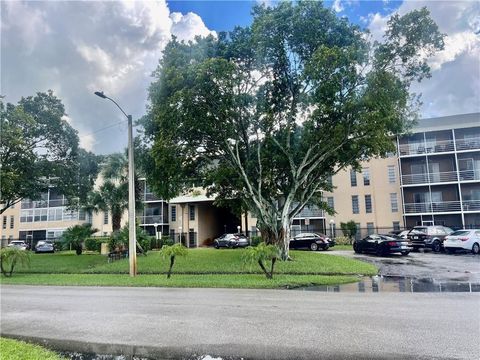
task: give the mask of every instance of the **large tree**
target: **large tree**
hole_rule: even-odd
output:
[[[415,120],[419,101],[409,91],[411,83],[430,76],[427,59],[443,46],[443,36],[425,8],[413,11],[403,16],[394,15],[390,20],[382,43],[374,42],[365,31],[324,7],[321,2],[301,1],[297,3],[283,2],[273,8],[258,6],[253,9],[253,25],[214,37],[198,38],[193,42],[180,42],[174,38],[166,47],[149,92],[150,104],[143,122],[145,127],[145,142],[149,147],[150,183],[163,198],[169,198],[201,180],[208,189],[222,199],[240,198],[257,218],[257,226],[266,242],[278,244],[282,250],[282,259],[288,258],[288,244],[293,218],[308,204],[315,203],[324,208],[328,208],[320,199],[321,190],[332,190],[328,178],[348,166],[359,168],[359,162],[394,150],[392,137],[406,131]]]
[[[0,102],[0,164],[1,168],[0,181],[0,214],[13,205],[25,198],[35,200],[50,187],[54,187],[70,199],[77,198],[83,199],[92,186],[97,173],[96,160],[95,155],[79,148],[77,132],[71,127],[65,119],[66,113],[61,100],[54,95],[52,91],[20,99],[17,105],[9,103]]]

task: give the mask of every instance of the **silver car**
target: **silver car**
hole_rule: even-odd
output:
[[[38,241],[38,242],[35,247],[35,253],[54,253],[54,245],[52,241]]]
[[[10,242],[7,247],[13,247],[22,250],[26,250],[28,249],[28,245],[23,241],[21,241],[15,240]]]

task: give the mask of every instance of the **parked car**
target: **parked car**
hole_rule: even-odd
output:
[[[289,246],[290,249],[300,249],[304,248],[309,249],[313,251],[322,250],[326,250],[331,247],[335,245],[335,242],[326,236],[322,234],[312,233],[301,233],[290,239]]]
[[[35,247],[35,253],[43,253],[41,252],[53,253],[55,252],[54,243],[51,241],[38,241],[38,242]]]
[[[356,253],[374,253],[379,256],[381,256],[393,253],[400,253],[404,256],[408,255],[413,248],[409,246],[409,242],[394,235],[372,234],[360,240],[355,240],[353,244],[353,248]]]
[[[244,247],[249,246],[249,240],[245,235],[241,234],[224,234],[218,238],[214,240],[214,247],[217,249],[221,247],[233,248]]]
[[[14,240],[9,243],[7,247],[14,247],[21,250],[28,250],[28,245],[23,241]]]
[[[456,231],[445,237],[444,243],[444,247],[447,253],[453,253],[459,250],[466,250],[470,251],[474,254],[480,254],[480,229],[465,229]]]
[[[421,248],[427,248],[431,249],[435,252],[440,252],[443,248],[443,242],[446,236],[454,232],[453,230],[447,227],[443,226],[415,226],[407,235],[412,247],[416,251]]]

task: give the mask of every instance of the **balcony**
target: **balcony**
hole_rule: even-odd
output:
[[[168,224],[168,220],[167,216],[164,216],[162,222],[162,216],[160,215],[151,215],[147,216],[137,216],[137,218],[140,222],[142,224],[148,224],[152,225],[156,223],[161,224]]]
[[[463,203],[463,210],[466,211],[480,211],[480,200],[464,200]]]
[[[480,180],[480,169],[476,169],[478,170],[468,170],[460,171],[459,173],[460,181],[471,181]]]
[[[455,182],[458,180],[457,173],[456,171],[451,171],[449,172],[425,173],[418,174],[414,174],[402,175],[402,184],[404,185],[427,184],[432,183]]]
[[[443,141],[427,142],[422,142],[403,144],[399,145],[399,152],[400,156],[415,155],[427,154],[434,153],[438,153],[454,151],[454,144],[453,140],[441,140]],[[458,139],[457,142],[458,145]]]
[[[148,193],[144,193],[143,201],[162,201],[162,199],[158,197],[158,196],[151,192],[146,192]]]
[[[436,202],[414,203],[406,203],[404,206],[405,212],[406,214],[423,213],[436,213],[453,212],[457,212],[461,211],[461,201],[445,201],[443,202]]]
[[[471,150],[480,149],[480,135],[478,138],[472,139],[457,139],[456,142],[456,147],[458,151],[467,150]]]
[[[298,218],[323,218],[324,216],[324,211],[321,209],[314,207],[305,207],[299,214],[295,216],[296,220]]]
[[[55,200],[46,201],[48,200],[43,200],[33,201],[25,200],[21,202],[21,209],[28,209],[53,207],[57,207],[68,206],[68,202],[67,199],[53,199]]]

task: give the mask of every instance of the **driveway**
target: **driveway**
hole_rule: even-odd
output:
[[[392,276],[405,277],[417,279],[432,279],[440,281],[451,281],[480,283],[480,256],[471,254],[460,254],[450,255],[442,253],[425,252],[411,253],[407,256],[403,256],[394,254],[384,257],[379,257],[375,255],[360,254],[356,254],[352,251],[345,251],[333,250],[327,252],[328,254],[345,256],[372,263],[378,267],[380,275],[387,276]]]

